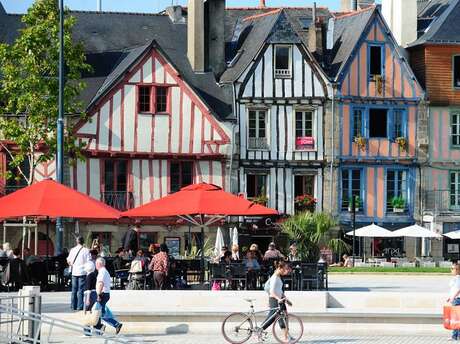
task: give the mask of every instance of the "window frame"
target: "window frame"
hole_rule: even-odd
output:
[[[392,108],[387,107],[371,106],[367,108],[367,138],[370,139],[380,140],[383,139],[391,139],[391,133],[393,128],[390,125],[391,122],[390,117],[392,112]],[[371,126],[371,110],[386,110],[386,135],[384,136],[370,136]]]
[[[455,83],[455,60],[456,58],[460,59],[460,54],[456,54],[452,55],[452,85],[454,90],[460,90],[460,85],[457,86]],[[459,67],[459,72],[458,70],[459,77],[460,79],[460,65]]]
[[[359,107],[352,107],[351,112],[352,113],[351,120],[351,132],[352,140],[358,136],[353,135],[355,134],[355,111],[361,111],[361,137],[366,137],[365,122],[366,112],[367,114],[366,108],[357,106]]]
[[[130,175],[129,170],[129,161],[126,159],[103,159],[104,166],[103,177],[103,191],[104,193],[115,192],[126,192],[127,194],[129,187],[129,179]],[[117,179],[118,173],[119,165],[121,162],[125,162],[126,166],[126,186],[125,190],[121,190],[119,189],[118,178]],[[107,187],[106,178],[107,165],[106,167],[107,162],[112,162],[113,164],[113,186],[112,184],[113,189],[108,191]]]
[[[364,190],[363,186],[364,178],[363,168],[351,167],[343,167],[340,171],[340,208],[342,212],[348,211],[349,204],[348,200],[353,194],[353,190],[352,185],[353,177],[350,178],[350,172],[355,171],[359,171],[360,185],[359,193],[359,197],[361,201],[361,205],[358,208],[360,212],[364,211],[365,207]],[[343,195],[344,191],[343,176],[344,171],[348,172],[347,184],[348,184],[347,188],[348,190],[347,194],[346,207],[344,202]]]
[[[274,46],[273,59],[273,70],[274,78],[277,79],[285,79],[292,78],[293,70],[292,64],[293,58],[293,49],[292,45],[286,44],[275,44]],[[288,69],[278,69],[276,64],[277,56],[277,49],[279,49],[280,48],[288,48]],[[287,71],[289,72],[285,74],[277,72],[282,70]]]
[[[315,108],[302,107],[298,107],[293,109],[293,122],[294,129],[293,127],[294,141],[294,151],[313,151],[317,149],[317,109]],[[301,112],[304,114],[308,112],[312,113],[312,127],[311,129],[312,133],[311,137],[312,137],[314,141],[314,146],[306,148],[302,148],[296,144],[297,136],[297,112]],[[306,117],[302,114],[302,121]],[[308,136],[301,136],[304,137],[310,137]]]
[[[270,150],[270,112],[268,108],[262,107],[252,107],[247,109],[246,132],[246,140],[247,150],[254,151],[266,151]],[[259,129],[260,131],[259,122],[259,114],[261,111],[265,112],[265,130],[266,148],[251,148],[250,141],[251,136],[250,135],[250,112],[256,112],[256,137],[253,138],[257,139],[261,137],[257,136],[259,135]]]
[[[411,203],[410,196],[410,173],[409,169],[403,168],[385,168],[385,198],[386,212],[393,210],[393,206],[391,204],[391,199],[394,197],[399,197],[400,194],[404,198],[405,204],[404,213],[407,213],[410,208]],[[395,173],[395,178],[393,182],[394,183],[393,192],[393,196],[388,200],[389,187],[388,189],[389,177],[388,179],[389,172]],[[398,190],[398,183],[399,177],[396,173],[401,173],[405,174],[401,176],[402,183],[406,182],[405,183],[405,190]],[[402,188],[404,184],[400,187]]]
[[[168,166],[168,194],[174,193],[180,191],[181,188],[185,187],[194,183],[196,175],[195,174],[195,162],[191,160],[178,160],[176,161],[169,161]],[[172,172],[171,174],[172,165],[178,163],[179,165],[179,189],[173,191],[172,188]],[[182,164],[184,163],[190,163],[191,165],[191,183],[184,186],[182,172],[183,169]]]
[[[451,148],[454,149],[460,149],[460,109],[450,109],[449,114],[449,131],[450,135],[449,142]],[[454,115],[458,117],[457,123],[455,124],[457,127],[457,134],[454,135],[458,137],[458,144],[454,144],[453,139],[454,138],[453,129],[454,123],[453,119]]]
[[[369,82],[374,80],[374,76],[379,75],[383,78],[385,77],[385,57],[384,50],[385,44],[383,43],[378,43],[372,42],[374,43],[368,43],[368,47],[367,51],[368,57],[367,66],[368,78]],[[381,68],[380,74],[371,74],[371,48],[373,48],[374,47],[379,47],[380,49],[381,54],[380,59],[381,59],[380,66],[380,70]]]
[[[137,84],[137,96],[136,105],[138,114],[146,114],[150,115],[163,114],[171,114],[171,109],[170,98],[171,86],[167,85],[157,84]],[[149,104],[149,111],[140,111],[141,106],[140,105],[140,92],[141,88],[149,88],[149,95],[150,99]],[[162,88],[166,89],[166,111],[157,111],[157,88]]]
[[[407,140],[408,136],[407,130],[408,124],[407,109],[403,108],[392,108],[390,114],[389,123],[388,123],[390,130],[393,141],[394,140],[399,137],[405,137]],[[401,112],[401,131],[402,135],[398,136],[396,133],[396,112]]]
[[[449,173],[449,208],[452,209],[456,209],[456,210],[460,209],[460,170],[450,170]],[[456,175],[455,180],[456,178],[455,184],[456,188],[454,196],[456,201],[456,204],[452,204],[452,195],[453,197],[452,190],[452,175]]]
[[[246,197],[248,200],[252,200],[263,195],[249,196],[248,191],[248,176],[264,176],[265,178],[265,195],[264,195],[269,201],[269,179],[270,173],[267,171],[247,171],[245,174],[245,191]],[[257,177],[256,179],[256,191],[257,189]]]

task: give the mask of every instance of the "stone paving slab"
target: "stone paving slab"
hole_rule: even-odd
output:
[[[445,336],[386,336],[382,337],[368,336],[305,336],[299,344],[440,344],[449,343],[448,338],[449,338],[447,331]],[[144,336],[132,336],[132,343],[143,343],[148,344],[152,343],[163,344],[222,344],[226,343],[220,336],[190,335],[146,335]],[[63,337],[59,338],[53,338],[50,343],[59,344],[102,344],[103,340],[96,338],[82,338],[74,337],[72,338]],[[275,344],[273,340],[270,339],[263,344]],[[257,340],[251,340],[247,343],[252,344],[257,343]]]

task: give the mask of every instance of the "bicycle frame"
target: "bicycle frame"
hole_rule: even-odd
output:
[[[263,327],[263,326],[265,322],[264,320],[261,324],[261,327],[258,326],[257,323],[256,315],[259,314],[271,312],[271,311],[276,310],[275,314],[272,316],[276,317],[282,313],[283,312],[287,313],[287,311],[285,310],[281,310],[280,307],[269,308],[269,309],[259,311],[255,311],[253,303],[251,301],[250,310],[248,313],[243,313],[246,315],[250,318],[254,325],[254,329],[258,329]]]

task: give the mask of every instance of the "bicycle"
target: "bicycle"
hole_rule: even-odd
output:
[[[254,308],[254,299],[245,299],[250,305],[250,310],[248,313],[238,312],[232,313],[225,318],[222,324],[221,331],[226,341],[232,344],[241,344],[247,342],[255,333],[260,341],[264,341],[268,336],[268,332],[264,329],[265,321],[258,327],[257,322],[256,315],[268,312],[274,310],[276,311],[268,321],[275,319],[272,326],[273,337],[281,344],[293,344],[298,342],[302,337],[304,329],[302,320],[298,316],[288,313],[286,307],[284,306],[285,302],[279,304],[278,307],[256,312]]]

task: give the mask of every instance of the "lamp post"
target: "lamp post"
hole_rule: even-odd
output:
[[[354,267],[355,251],[355,239],[356,221],[356,196],[353,195],[352,198],[352,205],[351,203],[352,209],[352,225],[353,235],[352,254],[352,259],[353,265]]]
[[[64,75],[65,71],[64,70],[64,0],[59,0],[59,112],[57,122],[57,150],[56,165],[57,181],[62,184],[64,183],[64,82],[65,84]],[[56,225],[55,251],[56,255],[60,254],[62,252],[63,240],[63,225],[62,218],[57,218]]]

